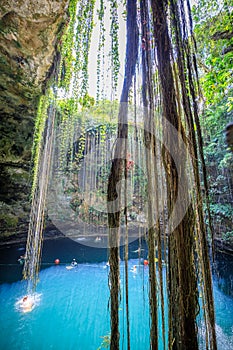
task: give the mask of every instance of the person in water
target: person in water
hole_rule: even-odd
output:
[[[21,307],[23,311],[24,312],[28,312],[32,310],[34,305],[33,300],[26,295],[27,296],[25,296],[20,300],[22,300],[21,303]]]
[[[25,261],[26,257],[25,255],[21,255],[18,260],[18,262],[21,264],[19,265],[23,265]]]
[[[131,272],[136,273],[137,271],[137,266],[135,265],[131,268]]]
[[[71,263],[72,268],[73,267],[76,267],[78,265],[76,261],[76,259],[73,259]]]

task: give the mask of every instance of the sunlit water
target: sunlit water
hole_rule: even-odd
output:
[[[1,349],[9,350],[18,349],[72,349],[89,350],[96,349],[101,345],[102,337],[110,332],[108,300],[109,302],[108,275],[108,269],[103,262],[99,264],[79,264],[77,268],[68,271],[64,265],[51,267],[41,271],[37,292],[37,302],[35,308],[29,313],[23,313],[17,305],[18,301],[25,293],[25,282],[0,285],[0,321],[1,325],[0,332],[0,339]],[[137,273],[130,272],[130,313],[132,325],[132,349],[145,349],[149,348],[148,335],[149,320],[148,309],[147,272],[143,271],[144,267],[138,267]],[[124,310],[122,306],[119,311],[122,323]],[[122,302],[124,298],[124,293],[122,289]],[[136,262],[131,260],[130,265]],[[122,330],[121,334],[123,339],[124,335]]]
[[[106,261],[95,263],[79,263],[77,268],[68,271],[65,264],[55,265],[42,270],[40,274],[40,280],[36,291],[34,309],[30,312],[23,312],[19,305],[19,300],[25,295],[26,287],[25,282],[1,283],[0,288],[0,349],[9,350],[38,350],[42,349],[71,350],[97,350],[103,341],[102,337],[108,335],[110,331],[109,292],[108,283],[108,269]],[[136,263],[137,273],[129,272],[129,287],[131,338],[131,350],[144,350],[149,349],[149,321],[148,298],[148,266],[139,265],[138,259],[129,259],[129,271]],[[218,287],[215,280],[214,288],[218,342],[218,349],[223,350],[233,349],[233,298],[224,294]],[[124,301],[125,303],[125,294],[123,286],[124,274],[124,262],[121,261],[121,305],[119,310],[121,327],[121,349],[126,349],[126,326]]]

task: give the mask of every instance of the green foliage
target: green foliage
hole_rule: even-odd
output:
[[[100,25],[100,33],[97,57],[97,82],[98,86],[97,93],[99,107],[95,109],[95,102],[93,98],[89,96],[87,92],[88,86],[88,67],[90,46],[94,23],[93,21],[95,4],[95,0],[71,0],[69,6],[69,20],[61,42],[61,62],[58,88],[59,96],[63,95],[63,98],[59,97],[58,102],[59,120],[57,120],[59,125],[60,153],[59,157],[60,163],[60,169],[64,171],[68,170],[69,166],[73,159],[73,150],[74,136],[77,125],[81,119],[94,120],[96,117],[99,120],[107,117],[107,124],[113,113],[111,104],[111,113],[109,109],[109,116],[105,113],[106,108],[105,104],[110,104],[106,101],[99,101],[100,95],[100,80],[105,80],[103,75],[105,32],[104,14],[106,9],[105,0],[100,0],[100,6],[97,12]],[[117,12],[118,6],[116,0],[110,0],[111,27],[110,31],[111,39],[111,46],[113,90],[116,90],[119,69],[118,34],[118,16]],[[91,113],[93,118],[89,118]],[[102,65],[102,75],[101,72],[101,63]],[[85,127],[89,127],[86,123]]]
[[[211,104],[220,103],[223,97],[227,99],[226,103],[230,102],[233,95],[232,89],[233,45],[233,36],[231,35],[232,31],[233,21],[232,13],[230,13],[230,0],[221,1],[202,1],[204,0],[198,2],[198,6],[193,6],[193,12],[195,23],[195,33],[197,40],[198,51],[197,52],[198,62],[202,72],[201,77],[201,82],[204,92],[204,96],[206,100],[207,104]]]
[[[201,125],[204,138],[204,151],[208,175],[210,189],[211,211],[215,229],[215,233],[224,235],[231,230],[233,210],[231,194],[232,190],[231,170],[233,165],[233,155],[227,147],[224,133],[226,126],[233,118],[233,87],[232,83],[233,63],[233,38],[232,29],[233,25],[232,8],[232,4],[230,0],[215,1],[205,0],[199,0],[193,8],[193,14],[195,33],[197,45],[197,58],[200,74],[200,81],[205,103],[202,114]]]
[[[94,8],[95,4],[95,0],[80,0],[77,15],[75,41],[75,51],[74,74],[74,89],[75,95],[83,97],[87,94],[88,82],[88,70],[89,52],[94,22],[93,23]]]
[[[116,91],[118,81],[118,77],[120,66],[119,54],[119,50],[118,29],[119,31],[118,15],[117,11],[118,7],[117,0],[108,0],[110,1],[111,21],[111,27],[110,31],[111,39],[111,54],[112,74],[112,85],[113,91]]]
[[[69,89],[73,73],[74,62],[75,58],[74,53],[74,47],[75,43],[74,38],[76,15],[77,0],[71,0],[69,4],[69,22],[67,22],[66,28],[64,33],[60,42],[61,62],[59,81],[59,87],[63,88],[67,91]]]
[[[232,241],[233,237],[233,231],[226,231],[228,232],[224,233],[222,238],[224,239],[222,240],[228,241]]]
[[[227,98],[226,104],[229,104],[229,110],[231,110],[232,100],[233,93],[231,84],[232,84],[233,51],[222,55],[220,54],[216,57],[214,53],[210,54],[210,55],[205,61],[206,66],[209,71],[201,78],[201,82],[204,90],[205,96],[207,103],[211,103],[211,104],[220,102],[223,96]],[[233,45],[233,39],[232,42]]]
[[[95,0],[90,1],[86,0],[76,1],[78,0],[72,0],[69,6],[70,20],[68,24],[61,43],[61,62],[59,86],[62,97],[57,100],[57,108],[59,112],[59,138],[60,144],[59,153],[60,171],[68,171],[73,159],[73,144],[75,136],[76,128],[82,118],[81,112],[94,105],[95,101],[87,94],[88,82],[88,65],[90,44],[93,27],[93,17]]]
[[[223,218],[233,221],[233,215],[232,206],[229,204],[225,204],[218,203],[214,204],[211,204],[210,207],[211,212],[216,216],[218,216],[219,220],[221,220]]]
[[[105,34],[104,15],[106,8],[105,3],[104,5],[104,0],[100,0],[100,7],[98,11],[97,10],[99,22],[99,41],[98,45],[97,64],[97,94],[96,98],[97,102],[98,103],[100,99],[100,92],[101,81],[103,86],[104,86],[104,62],[105,56],[104,52],[105,40]],[[103,90],[102,92],[102,98],[103,96]]]
[[[219,169],[223,169],[228,168],[232,169],[233,167],[233,157],[231,152],[229,151],[228,153],[224,154],[224,156],[222,160],[220,161],[219,165]]]
[[[0,213],[0,221],[1,225],[5,225],[10,228],[16,228],[19,220],[18,217],[10,213],[6,214],[8,213]]]
[[[110,123],[110,122],[114,125],[116,125],[117,121],[117,119],[119,104],[117,100],[111,101],[105,99],[103,100],[99,100],[97,105],[92,105],[88,110],[90,116],[92,116],[93,120],[98,121],[98,123]]]
[[[32,184],[31,197],[33,197],[34,192],[37,186],[39,173],[39,163],[42,149],[43,145],[43,140],[46,122],[48,116],[47,111],[50,103],[52,99],[52,91],[48,90],[46,94],[41,96],[39,101],[36,119],[34,133],[32,152],[33,166],[33,180]]]
[[[80,97],[79,102],[83,109],[86,108],[92,108],[90,107],[94,106],[95,102],[94,98],[90,96],[86,93],[83,97]]]
[[[95,0],[79,0],[81,1],[74,0],[70,1],[69,9],[70,19],[65,32],[62,38],[61,45],[61,57],[60,78],[60,82],[59,86],[69,93],[72,88],[74,96],[83,98],[87,94],[88,82],[88,66],[90,43],[94,24],[93,19]]]
[[[72,93],[79,101],[79,98],[85,98],[88,88],[88,82],[89,76],[88,71],[89,55],[91,40],[94,24],[94,18],[95,0],[71,0],[69,6],[69,20],[60,44],[61,59],[59,81],[59,87],[63,89],[66,93]],[[104,47],[106,38],[105,19],[106,4],[104,0],[100,0],[99,6],[97,13],[99,24],[99,40],[97,54],[97,103],[104,95],[104,90],[105,58]],[[111,58],[112,84],[112,89],[115,94],[116,90],[120,65],[119,56],[119,39],[118,32],[119,28],[118,17],[118,2],[115,0],[109,0],[110,4],[110,16],[111,24],[110,28],[111,44],[111,50],[109,54]]]
[[[202,126],[204,137],[205,153],[207,161],[215,160],[219,164],[225,155],[227,151],[227,147],[225,143],[225,138],[224,131],[227,123],[231,121],[232,117],[232,112],[228,112],[227,108],[226,99],[222,99],[222,101],[216,104],[210,105],[205,108],[203,113],[202,120]]]

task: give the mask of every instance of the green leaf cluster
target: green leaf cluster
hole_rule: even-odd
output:
[[[201,122],[204,145],[204,152],[208,175],[210,191],[211,210],[216,234],[220,233],[223,237],[226,232],[231,232],[233,212],[233,208],[231,196],[233,183],[232,183],[233,155],[227,147],[225,140],[225,129],[227,124],[233,120],[233,27],[232,4],[231,0],[198,0],[193,8],[194,29],[197,46],[197,60],[199,68],[200,82],[204,99]]]
[[[111,53],[112,73],[112,85],[113,91],[116,91],[118,80],[118,76],[120,67],[119,52],[119,37],[118,33],[119,29],[118,15],[117,11],[118,7],[118,3],[117,0],[109,0],[110,2],[111,23],[110,33],[111,37]]]
[[[233,86],[232,82],[233,76],[233,23],[232,8],[229,0],[219,1],[209,1],[198,1],[198,5],[193,7],[193,14],[195,22],[195,33],[197,41],[197,57],[201,73],[201,83],[205,99],[207,104],[215,104],[221,102],[222,98],[226,98],[226,103],[231,102],[233,94]]]
[[[69,19],[67,22],[66,27],[60,42],[60,47],[61,59],[59,79],[58,86],[68,91],[70,86],[74,69],[74,62],[75,58],[74,51],[75,44],[74,35],[76,18],[76,14],[77,4],[78,0],[70,0],[69,7]]]

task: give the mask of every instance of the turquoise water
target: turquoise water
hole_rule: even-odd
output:
[[[109,298],[108,279],[108,268],[105,267],[105,263],[97,264],[79,264],[78,268],[68,271],[64,265],[53,266],[40,272],[40,280],[37,290],[39,302],[31,313],[22,313],[16,307],[16,303],[25,293],[25,283],[20,281],[10,284],[1,284],[0,289],[0,325],[0,348],[6,350],[23,349],[39,349],[71,349],[90,350],[99,348],[103,337],[109,333],[109,313],[108,302]],[[130,313],[132,325],[131,337],[132,341],[132,349],[149,349],[148,332],[149,323],[148,310],[148,292],[147,287],[148,275],[143,266],[135,273],[130,273],[129,285],[130,289]],[[122,323],[124,310],[121,306],[119,311]],[[124,299],[124,294],[122,290],[122,302]],[[122,338],[125,334],[121,330]],[[131,265],[137,262],[132,260]]]
[[[108,268],[105,261],[96,263],[79,263],[77,269],[67,270],[65,264],[54,265],[41,271],[36,295],[37,299],[35,307],[30,313],[22,313],[17,306],[17,302],[26,293],[26,283],[21,281],[0,284],[0,349],[9,350],[38,350],[42,349],[71,350],[97,350],[103,340],[103,336],[108,335],[110,330],[109,296],[108,281]],[[144,350],[149,349],[149,321],[148,298],[148,267],[139,264],[138,259],[129,259],[129,269],[137,264],[137,273],[129,272],[129,287],[131,338],[131,350]],[[218,288],[218,280],[214,280],[214,290],[216,310],[216,324],[218,339],[218,349],[223,350],[233,350],[233,299]],[[124,262],[121,262],[121,306],[119,311],[121,327],[121,349],[126,349],[126,327],[124,302],[125,296],[123,285],[124,275]]]

